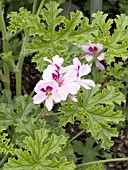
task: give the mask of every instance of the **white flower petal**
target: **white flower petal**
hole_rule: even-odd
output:
[[[97,60],[94,62],[96,63],[96,67],[100,69],[98,70],[105,70],[105,67]]]
[[[33,98],[33,103],[35,104],[39,104],[43,102],[41,101],[44,101],[46,97],[45,93],[42,92],[42,94],[36,94]]]
[[[77,57],[76,56],[73,60],[73,63],[76,69],[78,69],[78,66],[81,67],[81,64]]]
[[[53,107],[53,100],[51,96],[48,98],[46,98],[45,104],[48,110],[48,111],[52,111],[51,110]]]
[[[90,53],[89,49],[88,51],[89,46],[83,45],[78,46],[85,52],[83,53]]]
[[[36,85],[34,89],[35,92],[37,93],[41,93],[42,95],[41,89],[45,86],[45,82],[42,80],[40,80]]]
[[[66,73],[63,78],[64,79],[64,83],[68,83],[71,82],[76,81],[77,77],[77,75],[78,71],[74,69],[72,69]]]
[[[59,95],[61,96],[61,100],[65,101],[66,100],[69,93],[68,91],[67,91],[62,87],[61,86],[58,90]]]
[[[95,85],[94,81],[87,79],[85,80],[79,80],[79,84],[85,88],[88,89],[90,89],[89,85],[90,86],[95,87]]]
[[[52,91],[52,96],[53,100],[57,103],[61,101],[61,97],[58,93],[58,91],[54,91],[53,93]]]
[[[45,60],[43,61],[46,61],[50,63],[52,63],[52,61],[46,57],[42,58]]]
[[[98,60],[100,61],[105,59],[104,56],[105,58],[105,53],[100,53],[102,54],[98,56],[97,59]]]
[[[71,82],[73,83],[66,83],[64,86],[66,90],[70,93],[74,95],[74,94],[78,94],[77,93],[80,88],[80,86],[75,82]]]
[[[81,76],[89,74],[91,71],[91,69],[89,65],[87,63],[86,65],[82,65],[81,70]]]

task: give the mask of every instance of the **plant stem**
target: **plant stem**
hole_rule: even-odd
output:
[[[66,16],[68,19],[69,16],[71,5],[72,0],[70,0],[69,3]]]
[[[42,111],[40,113],[35,119],[35,123],[36,122],[40,119],[43,114],[43,112],[44,114],[46,110],[47,111],[46,107],[44,107]]]
[[[9,156],[10,154],[9,152],[8,154],[4,156],[0,162],[0,167],[2,167],[2,166]]]
[[[3,51],[4,53],[8,53],[8,34],[7,33],[5,24],[2,10],[2,1],[0,0],[0,25],[2,33],[3,41]],[[3,65],[4,78],[3,83],[4,81],[4,85],[6,89],[10,89],[10,74],[9,65],[7,64],[8,63],[3,61],[4,64]]]
[[[14,37],[23,31],[23,29],[19,29],[18,31],[11,35],[8,39],[8,41],[12,40]]]
[[[102,9],[102,0],[91,0],[90,9],[90,22],[92,22],[92,17],[91,16],[92,14],[98,12],[96,11],[101,11]]]
[[[106,48],[104,48],[96,54],[88,63],[88,65],[92,64],[97,58],[100,54],[106,50]]]
[[[26,44],[27,44],[29,36],[28,38],[28,36],[26,28],[24,31],[25,33],[25,37],[24,37],[22,46],[19,59],[17,64],[15,72],[16,78],[16,96],[20,96],[21,94],[21,79],[22,73],[21,75],[22,71],[22,68],[24,61],[25,56],[24,58],[24,52]]]
[[[48,115],[50,117],[62,115],[64,113],[58,112],[60,113],[56,113]]]
[[[41,10],[44,4],[45,0],[42,0],[39,7],[37,12],[36,15],[37,16],[39,16]]]
[[[36,12],[37,4],[38,0],[34,0],[33,7],[32,11],[33,15],[37,13]]]
[[[68,141],[68,144],[72,142],[74,140],[84,132],[86,131],[84,130],[81,131],[71,139]]]
[[[103,163],[111,162],[124,161],[128,161],[128,157],[126,158],[115,158],[104,160],[94,161],[81,164],[77,165],[77,169],[79,167],[81,167],[94,164]]]

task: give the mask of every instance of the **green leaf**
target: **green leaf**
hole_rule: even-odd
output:
[[[91,166],[90,165],[87,169],[86,167],[86,170],[106,170],[106,167],[101,163],[97,163],[99,164],[95,164]],[[79,170],[80,170],[80,169],[79,168]]]
[[[121,102],[125,102],[125,96],[120,92],[116,92],[116,88],[114,87],[108,87],[102,90],[102,92],[99,92],[99,86],[96,87],[89,90],[84,89],[83,94],[81,91],[77,96],[77,98],[78,102],[69,102],[68,105],[63,104],[60,110],[64,115],[59,116],[60,121],[59,123],[63,126],[64,126],[69,122],[73,124],[75,120],[77,120],[81,121],[80,127],[84,129],[88,132],[91,132],[92,136],[96,140],[101,140],[101,147],[107,149],[111,146],[113,145],[113,141],[111,141],[111,137],[117,136],[118,134],[116,127],[114,127],[110,126],[113,125],[117,124],[121,121],[125,121],[125,118],[120,110],[114,111],[115,104],[121,105]]]
[[[31,52],[37,52],[36,56],[34,57],[32,61],[37,63],[37,68],[39,71],[43,71],[43,67],[45,62],[43,60],[44,56],[50,59],[55,55],[57,54],[61,56],[65,53],[69,56],[71,55],[65,52],[68,51],[69,47],[69,43],[77,42],[79,39],[79,41],[84,39],[82,38],[85,37],[85,33],[88,37],[92,37],[91,33],[92,33],[96,32],[95,28],[90,25],[89,26],[89,22],[87,18],[83,18],[83,14],[79,11],[75,13],[72,12],[71,15],[70,20],[63,16],[60,16],[60,12],[63,10],[59,8],[59,4],[54,1],[52,1],[47,4],[46,3],[46,8],[42,9],[41,14],[41,18],[31,16],[30,18],[29,25],[29,29],[30,35],[34,36],[26,48]]]
[[[3,153],[8,154],[10,151],[12,154],[13,150],[13,146],[14,145],[10,144],[10,139],[7,138],[8,134],[7,133],[3,133],[2,131],[6,129],[7,128],[5,128],[2,126],[0,126],[0,134],[1,132],[0,138],[0,152]]]
[[[0,103],[4,103],[11,104],[12,102],[11,96],[11,92],[9,90],[5,89],[3,90],[2,91],[2,95],[0,97]]]
[[[0,125],[2,125],[6,126],[14,124],[19,124],[17,123],[23,120],[26,120],[26,118],[33,110],[35,106],[32,101],[32,98],[26,95],[24,96],[20,96],[13,100],[14,101],[9,102],[13,104],[1,103],[0,106],[1,110],[0,111]]]
[[[75,166],[73,162],[68,162],[66,158],[67,157],[62,157],[58,158],[54,157],[53,159],[50,159],[50,155],[53,155],[54,153],[58,153],[62,150],[61,147],[66,144],[66,138],[62,136],[57,136],[54,134],[49,138],[48,134],[49,132],[49,131],[45,129],[41,129],[36,131],[35,132],[35,139],[34,139],[31,137],[26,137],[24,141],[25,145],[25,150],[17,149],[16,152],[15,152],[18,158],[17,160],[14,158],[10,158],[8,163],[5,164],[4,168],[5,170],[9,169],[9,170],[13,169],[14,170],[18,169],[20,170],[25,169],[29,170],[33,169],[36,170],[40,169],[51,170],[57,170],[55,169],[62,170],[67,169],[74,170]]]
[[[22,29],[27,26],[28,22],[28,18],[30,14],[31,13],[22,7],[19,9],[19,12],[12,12],[9,14],[8,14],[7,18],[9,18],[9,24],[11,24],[7,27],[8,31],[8,32],[10,35],[13,34],[20,29]]]
[[[107,48],[106,56],[105,56],[107,64],[109,64],[113,61],[115,61],[114,57],[123,57],[121,58],[125,61],[127,59],[128,53],[127,49],[128,45],[128,26],[127,28],[128,22],[128,16],[124,15],[125,14],[117,15],[117,18],[113,20],[111,19],[107,19],[108,15],[107,14],[103,14],[103,12],[98,12],[91,15],[94,17],[93,21],[93,25],[97,26],[97,30],[98,28],[99,30],[97,35],[95,35],[95,41],[100,43],[104,46],[103,47]],[[111,35],[110,31],[113,23],[116,24],[116,29],[114,29],[114,33]]]
[[[101,83],[106,77],[105,72],[104,70],[100,71],[99,70],[97,67],[92,67],[91,73],[93,77],[93,81],[97,84]]]
[[[85,145],[80,141],[73,141],[73,146],[74,152],[75,152],[79,153],[77,154],[81,156],[82,154],[82,163],[84,163],[98,160],[98,159],[97,157],[101,155],[97,152],[101,149],[99,145],[95,146],[94,147],[95,140],[91,137],[87,138],[86,141]]]

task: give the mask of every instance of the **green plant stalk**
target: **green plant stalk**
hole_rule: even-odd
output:
[[[36,14],[36,16],[39,16],[41,10],[45,2],[45,0],[42,0],[39,6],[38,10]]]
[[[70,0],[69,3],[66,15],[67,19],[68,17],[70,12],[71,6],[71,4],[72,0]]]
[[[94,161],[81,164],[77,165],[77,168],[90,165],[94,164],[103,163],[111,162],[124,161],[128,161],[128,157],[126,158],[115,158],[104,160]]]
[[[9,49],[8,51],[8,34],[7,33],[5,24],[2,10],[2,4],[1,0],[0,1],[0,25],[2,33],[3,41],[3,51],[4,53],[8,53]],[[3,72],[4,76],[4,81],[3,79],[4,86],[5,88],[10,90],[10,72],[9,65],[7,64],[8,63],[3,61],[3,70],[4,74]]]
[[[91,17],[92,14],[98,12],[96,11],[101,11],[102,9],[102,0],[91,0],[90,9],[90,22],[92,22],[92,15]]]
[[[10,153],[8,153],[8,154],[4,156],[0,162],[0,167],[2,167],[2,166],[6,160],[7,160],[10,155]]]
[[[104,48],[96,54],[88,63],[88,65],[92,64],[97,58],[100,54],[106,50],[106,48]]]
[[[68,144],[72,142],[74,140],[84,132],[86,131],[84,130],[81,131],[68,141]]]
[[[10,36],[9,35],[8,41],[12,40],[14,37],[23,31],[23,29],[19,29],[18,31],[14,33]]]
[[[34,0],[33,7],[32,11],[33,15],[36,14],[37,4],[38,0]]]
[[[24,30],[25,34],[25,36],[23,40],[22,46],[19,58],[16,68],[15,72],[16,78],[16,96],[20,96],[21,94],[21,83],[22,69],[24,61],[25,55],[24,57],[24,52],[26,44],[27,44],[28,40],[27,30]]]

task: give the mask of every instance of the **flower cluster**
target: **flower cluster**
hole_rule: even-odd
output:
[[[91,71],[91,69],[89,65],[88,64],[84,65],[81,65],[81,64],[77,57],[73,59],[73,64],[69,66],[65,67],[63,67],[63,64],[64,60],[57,55],[53,57],[52,61],[46,58],[45,57],[45,61],[47,61],[50,63],[46,69],[44,71],[42,76],[42,80],[39,81],[36,85],[34,89],[34,90],[36,93],[36,94],[33,98],[35,104],[39,104],[43,101],[45,100],[45,104],[47,108],[50,111],[52,109],[53,105],[53,101],[56,102],[65,101],[69,95],[71,96],[72,100],[77,101],[77,100],[75,97],[75,96],[80,88],[82,86],[87,89],[90,89],[90,86],[94,87],[96,85],[95,84],[92,80],[86,79],[82,79],[82,76],[89,74]]]
[[[82,58],[84,58],[88,61],[89,61],[99,52],[103,49],[102,44],[93,44],[90,42],[89,41],[89,46],[83,45],[78,46],[83,50],[85,54]],[[101,53],[97,58],[95,61],[95,64],[97,68],[98,66],[99,70],[104,70],[105,69],[104,66],[98,61],[101,61],[105,59],[105,57],[104,59],[105,53]]]

